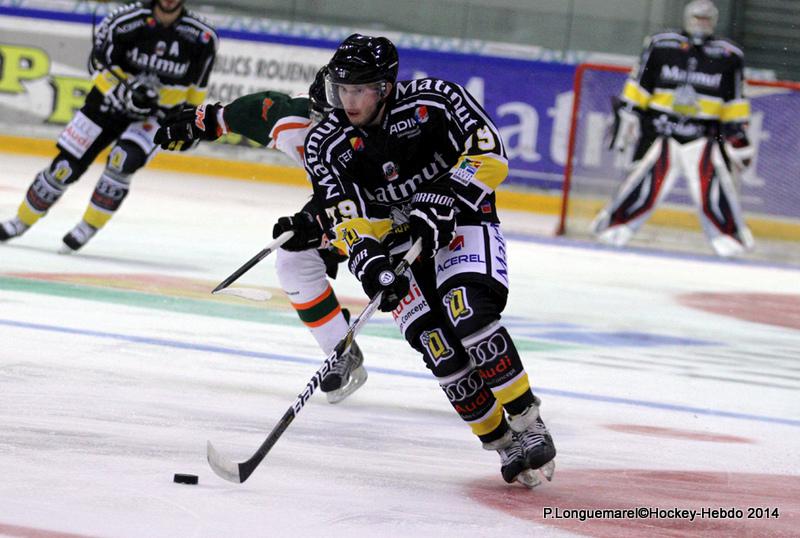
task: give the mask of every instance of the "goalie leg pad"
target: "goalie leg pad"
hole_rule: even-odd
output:
[[[753,235],[745,223],[731,173],[719,145],[711,140],[699,140],[682,146],[681,152],[690,192],[698,208],[698,215],[704,232],[716,253],[723,257],[736,256],[754,247]]]
[[[640,160],[636,162],[611,201],[598,215],[591,225],[591,230],[600,241],[622,247],[640,228],[672,188],[678,175],[679,167],[675,166],[674,157],[676,142],[662,137],[656,139]],[[623,227],[624,232],[618,233],[613,229],[617,227]]]

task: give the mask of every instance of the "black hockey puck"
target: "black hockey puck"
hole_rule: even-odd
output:
[[[198,484],[198,475],[176,473],[174,476],[174,482],[184,484],[194,485]]]

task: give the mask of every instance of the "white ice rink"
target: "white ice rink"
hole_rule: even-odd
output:
[[[800,268],[605,249],[588,244],[525,235],[526,221],[516,216],[508,236],[512,290],[505,320],[519,347],[558,450],[555,480],[531,491],[501,481],[498,454],[485,451],[454,412],[420,360],[400,338],[387,314],[375,317],[359,338],[371,377],[359,392],[335,407],[317,393],[248,481],[238,486],[217,478],[205,462],[206,440],[239,462],[252,454],[322,362],[318,349],[278,289],[270,257],[241,279],[243,283],[272,289],[277,295],[265,304],[210,296],[210,289],[269,242],[275,218],[297,210],[307,194],[302,189],[145,171],[139,174],[121,211],[78,256],[56,255],[62,235],[80,219],[101,168],[94,166],[26,236],[0,246],[0,537],[360,536],[387,537],[656,536],[798,536],[800,527]],[[586,519],[545,517],[546,510],[640,508],[665,509],[740,508],[742,518]],[[32,177],[48,160],[0,153],[0,219],[12,216]],[[359,285],[343,266],[334,287],[341,300],[356,312],[365,304]],[[173,473],[199,474],[198,486],[173,484]]]

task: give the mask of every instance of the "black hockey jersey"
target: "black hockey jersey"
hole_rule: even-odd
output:
[[[666,114],[672,119],[706,121],[727,123],[748,121],[750,114],[750,106],[743,93],[743,51],[728,40],[711,37],[698,46],[693,44],[690,38],[684,34],[675,32],[665,32],[651,36],[645,40],[645,46],[639,64],[633,71],[622,92],[622,100],[641,110]]]
[[[159,87],[159,108],[167,109],[184,104],[199,105],[204,101],[209,77],[215,59],[218,42],[216,31],[199,17],[185,10],[171,26],[165,28],[155,18],[151,4],[144,5],[138,2],[122,6],[109,14],[96,30],[90,63],[95,89],[104,95],[116,87],[119,79],[149,75]]]
[[[364,128],[352,127],[343,111],[337,109],[312,129],[305,141],[306,169],[313,185],[316,204],[325,214],[331,231],[335,234],[334,245],[350,255],[352,245],[364,240],[370,245],[378,245],[391,232],[400,237],[407,221],[408,205],[414,193],[432,181],[448,181],[456,196],[460,223],[487,221],[496,221],[494,190],[507,177],[508,167],[505,149],[497,129],[483,108],[460,85],[436,79],[421,79],[410,81],[398,81],[386,105],[386,111],[380,125]]]

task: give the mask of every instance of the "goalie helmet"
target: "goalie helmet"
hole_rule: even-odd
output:
[[[397,50],[393,43],[385,37],[375,37],[358,34],[352,34],[340,44],[328,65],[328,77],[333,82],[341,84],[362,84],[378,82],[395,82],[397,77],[399,60]]]
[[[693,0],[686,5],[684,9],[684,31],[691,37],[696,40],[703,40],[712,34],[718,21],[718,9],[711,0]]]

